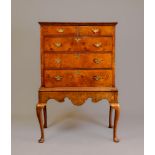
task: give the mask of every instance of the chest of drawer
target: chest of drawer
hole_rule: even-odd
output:
[[[38,102],[36,106],[36,111],[40,127],[41,136],[38,143],[44,143],[44,128],[47,128],[47,103],[50,99],[54,99],[59,102],[64,102],[66,97],[70,100],[73,104],[78,106],[84,104],[87,99],[91,98],[93,103],[97,103],[103,99],[107,100],[110,106],[109,115],[109,128],[113,128],[113,138],[114,142],[118,142],[117,133],[117,126],[120,113],[120,110],[118,98],[118,91],[115,85],[115,30],[116,22],[112,22],[108,23],[102,22],[97,23],[93,22],[82,23],[73,22],[66,23],[62,22],[39,22],[40,26],[40,51],[41,57],[40,61],[41,71],[41,86],[38,92]],[[114,120],[112,117],[112,111],[115,110],[115,115]],[[113,119],[114,121],[112,124]]]
[[[80,26],[79,29],[79,34],[82,35],[90,35],[94,36],[99,35],[106,35],[109,36],[107,35],[112,36],[114,33],[114,27],[112,26]]]
[[[44,50],[47,51],[112,51],[112,37],[46,37],[44,41]]]
[[[62,87],[66,86],[67,87],[78,86],[76,87],[85,86],[112,86],[112,70],[45,70],[45,87]]]
[[[54,35],[52,36],[57,35],[63,35],[61,36],[66,35],[76,35],[77,33],[77,27],[75,26],[44,26],[43,25],[42,30],[43,35]]]
[[[81,53],[69,54],[53,54],[50,52],[45,53],[45,68],[59,68],[57,69],[64,68],[111,68],[112,66],[112,57],[111,53],[97,54],[98,53],[92,54],[94,53],[88,54]]]

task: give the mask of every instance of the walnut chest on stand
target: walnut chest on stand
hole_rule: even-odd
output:
[[[40,126],[41,132],[41,137],[39,140],[40,144],[44,142],[44,128],[47,128],[47,119],[46,104],[49,99],[54,99],[58,101],[63,102],[65,97],[67,97],[71,100],[73,104],[79,106],[83,104],[87,98],[92,98],[92,102],[97,102],[103,99],[107,99],[109,103],[110,107],[109,114],[109,128],[113,128],[113,138],[114,142],[118,142],[117,133],[117,126],[120,113],[120,107],[118,101],[118,91],[115,85],[115,32],[116,22],[110,23],[77,23],[39,22],[40,26],[40,43],[41,65],[41,86],[38,92],[38,102],[36,106],[36,111]],[[114,127],[112,124],[112,112],[113,108],[115,110],[114,123]]]

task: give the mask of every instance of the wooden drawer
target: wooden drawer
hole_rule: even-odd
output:
[[[101,86],[109,86],[107,87],[112,86],[112,70],[45,70],[44,74],[45,82],[45,87],[71,87],[75,86],[79,87],[80,86],[84,87],[87,86],[87,87],[92,86]]]
[[[111,53],[97,54],[83,54],[79,53],[73,54],[54,54],[47,52],[49,53],[45,53],[45,66],[46,70],[48,68],[111,68],[112,66],[112,57]]]
[[[80,47],[81,50],[84,51],[95,51],[93,52],[98,51],[112,51],[113,47],[113,42],[112,37],[82,37],[79,43]]]
[[[113,41],[112,37],[64,37],[46,37],[44,40],[44,50],[47,51],[112,51],[113,47]]]
[[[110,35],[110,36],[114,35],[114,27],[112,26],[81,26],[80,25],[79,30],[80,35],[95,35],[93,36],[98,35]]]
[[[64,37],[66,38],[62,37],[46,37],[44,40],[44,50],[47,51],[75,51],[79,50],[78,45],[75,41],[75,38],[71,37]]]
[[[77,27],[75,26],[42,26],[42,31],[43,35],[76,35],[77,33]]]

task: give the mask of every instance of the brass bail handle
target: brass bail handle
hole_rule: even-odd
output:
[[[99,64],[104,60],[98,58],[94,58],[93,61],[94,63]]]
[[[98,43],[94,43],[94,46],[98,48],[102,46],[102,43],[100,42],[96,42]]]
[[[57,32],[62,33],[64,32],[64,29],[63,28],[59,28],[58,27]]]
[[[79,42],[81,39],[77,37],[77,38],[74,39],[76,40],[74,41]]]
[[[57,43],[56,41],[55,46],[58,48],[62,46],[62,43],[58,42]]]
[[[98,33],[100,30],[97,28],[92,28],[92,32],[94,33]]]
[[[97,75],[98,76],[93,76],[93,80],[94,79],[97,81],[102,79],[102,77]]]
[[[60,81],[63,77],[59,75],[58,75],[54,77],[56,78],[55,79],[58,81]]]

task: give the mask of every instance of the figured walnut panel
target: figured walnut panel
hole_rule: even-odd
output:
[[[45,37],[44,42],[44,50],[47,51],[78,51],[79,49],[78,45],[74,38],[72,37],[65,37],[67,38],[61,37]]]
[[[113,47],[113,38],[111,37],[65,37],[67,38],[61,37],[45,37],[44,42],[44,50],[47,51],[80,51],[95,51],[93,52],[100,51],[112,51]]]
[[[79,29],[79,34],[82,35],[90,35],[94,36],[99,35],[114,35],[114,27],[112,26],[97,26],[93,25],[95,26],[80,26]]]
[[[112,57],[111,53],[99,54],[83,54],[79,53],[73,54],[59,54],[45,53],[45,67],[46,69],[51,68],[70,68],[112,68]]]
[[[46,25],[42,26],[42,31],[43,35],[76,35],[77,33],[77,27],[75,26],[65,26],[59,25],[55,26],[51,25]]]
[[[87,86],[105,86],[109,87],[112,86],[112,70],[45,70],[45,87],[64,87],[78,86],[76,87],[84,86],[82,87]]]
[[[45,92],[58,91],[58,92],[71,91],[71,92],[74,91],[82,91],[91,92],[89,91],[96,92],[118,92],[118,89],[114,87],[56,87],[52,88],[40,87],[39,91]]]
[[[117,102],[117,92],[85,92],[81,91],[83,92],[39,92],[39,102],[41,103],[45,103],[50,99],[54,99],[60,102],[64,102],[65,97],[69,98],[74,105],[81,105],[85,103],[85,102],[88,98],[92,98],[92,100],[94,103],[99,101],[103,99],[106,99],[110,102],[108,103],[112,103]]]
[[[113,38],[111,37],[81,37],[80,44],[80,50],[85,51],[112,51],[113,49]]]

